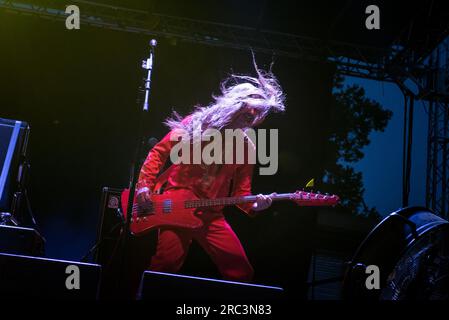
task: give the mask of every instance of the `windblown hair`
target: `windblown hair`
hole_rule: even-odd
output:
[[[268,72],[258,69],[253,55],[253,63],[258,77],[253,77],[245,75],[237,75],[233,74],[221,83],[221,95],[217,96],[213,96],[214,101],[207,106],[196,106],[193,112],[184,118],[175,111],[164,123],[172,130],[180,129],[192,135],[195,130],[215,129],[220,130],[227,127],[233,120],[236,114],[244,107],[248,104],[255,108],[259,113],[258,117],[254,120],[253,125],[259,124],[271,112],[281,112],[285,111],[285,97],[277,80],[270,70]],[[187,118],[191,121],[183,121]]]

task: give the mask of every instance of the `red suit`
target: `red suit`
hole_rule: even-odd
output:
[[[192,239],[196,240],[209,255],[217,266],[224,279],[238,281],[251,281],[253,274],[253,269],[238,238],[222,214],[223,207],[216,207],[197,212],[205,224],[199,230],[191,230],[175,228],[159,228],[158,240],[156,254],[152,257],[150,269],[156,271],[175,273],[179,271],[186,257]],[[181,164],[175,165],[169,174],[166,187],[164,192],[172,192],[178,188],[188,188],[200,198],[214,198],[232,196],[242,196],[251,194],[251,178],[254,165],[248,164],[246,152],[244,164]],[[170,151],[177,141],[169,141],[173,130],[163,138],[149,153],[142,167],[137,186],[138,190],[145,187],[153,191],[157,175],[163,167],[167,159],[170,155]],[[237,206],[250,216],[254,213],[251,209],[252,203]],[[245,139],[245,151],[249,147],[254,148],[253,144]]]

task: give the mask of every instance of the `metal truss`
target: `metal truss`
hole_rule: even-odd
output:
[[[385,81],[394,81],[385,69],[386,61],[391,60],[398,52],[393,49],[382,49],[359,46],[342,42],[326,41],[290,34],[239,26],[195,20],[152,13],[143,11],[79,0],[74,0],[70,2],[80,7],[80,17],[81,25],[167,38],[207,45],[254,51],[271,55],[288,57],[313,61],[334,63],[339,74]],[[57,21],[65,21],[68,15],[65,11],[65,5],[56,0],[38,1],[20,1],[0,0],[0,11],[34,16]]]
[[[448,103],[443,103],[437,101],[429,103],[428,112],[428,132],[427,169],[426,192],[426,206],[433,209],[436,213],[444,218],[448,219],[449,200],[448,187],[449,161],[449,114]]]
[[[430,70],[429,75],[424,82],[429,91],[428,110],[427,162],[426,183],[426,206],[430,208],[444,218],[449,219],[449,117],[449,106],[448,91],[449,83],[448,78],[449,46],[449,42],[446,38],[429,57],[427,61]]]
[[[411,101],[411,107],[408,108],[409,117],[408,122],[404,121],[404,151],[407,151],[403,159],[404,166],[403,170],[403,204],[408,204],[408,197],[410,190],[411,148],[413,121],[413,99],[420,100],[427,105],[428,121],[426,184],[426,206],[445,219],[449,219],[449,166],[448,152],[449,148],[449,47],[447,36],[449,30],[445,27],[437,33],[435,28],[439,19],[433,19],[434,26],[428,25],[426,30],[413,39],[414,44],[409,45],[411,41],[410,35],[416,22],[412,20],[404,29],[394,43],[407,46],[390,62],[394,65],[398,62],[419,67],[410,68],[399,78],[401,82],[407,78],[413,80],[419,89],[419,93],[413,97],[411,91],[403,90],[406,103],[404,113],[406,119],[407,111],[407,101]],[[444,15],[444,12],[439,12],[438,15]],[[417,47],[416,43],[422,44]]]

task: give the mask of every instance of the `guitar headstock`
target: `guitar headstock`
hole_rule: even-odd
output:
[[[340,199],[337,195],[333,195],[317,193],[303,191],[297,190],[293,195],[291,200],[302,206],[333,206],[339,203]]]

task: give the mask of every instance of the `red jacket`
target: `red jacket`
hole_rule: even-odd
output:
[[[168,177],[167,184],[165,188],[165,192],[179,188],[184,188],[189,189],[200,198],[205,198],[210,199],[231,196],[245,196],[251,194],[251,183],[254,164],[249,164],[247,151],[249,147],[255,149],[254,145],[246,136],[245,141],[245,151],[244,164],[218,164],[212,163],[211,165],[199,164],[175,164]],[[171,141],[170,136],[174,133],[171,131],[157,144],[152,149],[149,153],[141,169],[137,185],[137,189],[147,187],[153,192],[157,176],[170,156],[170,152],[177,141]],[[237,205],[242,210],[249,215],[253,215],[252,203]],[[221,215],[223,207],[213,207],[207,210],[209,215]]]

